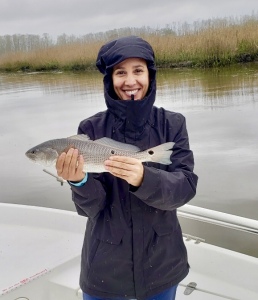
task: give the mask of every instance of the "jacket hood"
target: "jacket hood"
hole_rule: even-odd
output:
[[[155,61],[154,63],[155,58],[153,50],[150,44],[141,38],[136,36],[129,36],[127,37],[123,37],[109,42],[101,47],[98,54],[96,65],[99,70],[102,74],[106,75],[111,72],[114,66],[119,63],[128,58],[132,58],[133,57],[145,59],[147,62],[148,68],[155,70]]]
[[[156,79],[155,56],[152,48],[149,43],[137,36],[128,36],[111,41],[101,47],[97,58],[96,65],[99,70],[104,76],[104,94],[107,107],[110,112],[117,118],[125,124],[126,131],[142,131],[144,126],[148,121],[155,100],[156,92]],[[135,101],[133,100],[119,100],[113,88],[112,75],[113,67],[128,58],[132,58],[132,57],[144,59],[146,61],[150,79],[148,91],[144,99]]]

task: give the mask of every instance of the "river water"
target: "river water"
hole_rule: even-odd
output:
[[[222,69],[204,70],[158,70],[158,88],[156,105],[184,114],[186,118],[191,147],[194,153],[196,165],[195,170],[199,177],[198,193],[190,204],[233,214],[258,220],[258,64],[253,64]],[[102,77],[96,71],[77,74],[57,72],[53,73],[24,73],[0,74],[0,164],[1,168],[0,179],[0,201],[5,202],[74,210],[68,185],[61,186],[54,178],[42,171],[42,167],[32,163],[25,157],[24,153],[33,146],[48,139],[66,137],[75,134],[80,121],[97,112],[106,108],[103,97]]]

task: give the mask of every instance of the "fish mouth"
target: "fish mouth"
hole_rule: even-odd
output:
[[[31,160],[35,161],[36,159],[36,155],[30,152],[26,152],[25,155]]]
[[[26,156],[30,158],[30,157],[34,156],[32,155],[34,154],[28,151],[25,153]]]

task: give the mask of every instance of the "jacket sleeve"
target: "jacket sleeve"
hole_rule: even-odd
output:
[[[78,187],[70,185],[72,192],[72,200],[74,201],[76,209],[79,215],[82,215],[91,218],[95,218],[98,214],[105,206],[106,199],[105,180],[103,173],[89,173],[87,182],[82,186]],[[91,123],[84,120],[80,125],[78,129],[78,134],[87,134],[90,138],[94,139],[93,132],[91,129]]]
[[[171,158],[172,164],[168,166],[160,166],[159,168],[144,166],[144,177],[141,186],[136,190],[131,192],[145,203],[150,206],[163,210],[173,210],[183,205],[189,201],[195,196],[198,177],[193,173],[194,163],[193,153],[189,148],[189,142],[185,119],[181,114],[180,117],[180,124],[177,124],[177,130],[171,130],[172,134],[168,134],[168,139],[166,140],[175,142]]]

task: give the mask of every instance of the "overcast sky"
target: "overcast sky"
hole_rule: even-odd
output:
[[[258,13],[258,0],[130,0],[126,1],[118,0],[18,0],[0,0],[0,35],[13,34],[40,34],[47,33],[53,37],[65,33],[69,35],[73,34],[77,36],[120,28],[127,27],[134,27],[149,26],[155,28],[161,28],[174,23],[192,22],[200,20],[206,20],[212,18],[239,17]]]

